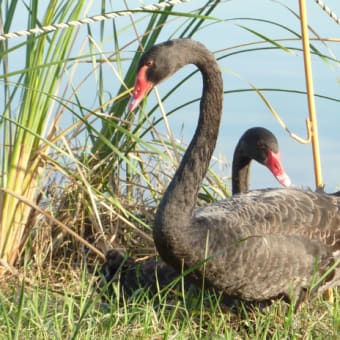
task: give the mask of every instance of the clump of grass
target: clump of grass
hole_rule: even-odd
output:
[[[120,40],[120,30],[115,23],[112,29],[114,46],[108,53],[101,50],[105,43],[97,42],[98,33],[89,27],[82,47],[78,50],[80,33],[74,30],[65,30],[48,35],[30,36],[26,42],[2,49],[2,59],[5,72],[3,76],[4,91],[8,96],[1,115],[0,127],[4,133],[3,145],[7,146],[0,155],[3,160],[0,197],[0,218],[1,222],[0,253],[1,263],[11,266],[20,258],[27,241],[32,239],[34,247],[30,249],[42,259],[54,256],[71,257],[78,263],[88,250],[83,238],[99,249],[99,254],[116,244],[115,240],[129,248],[146,248],[153,252],[150,223],[160,190],[160,174],[152,171],[160,163],[159,156],[172,162],[170,148],[177,150],[177,144],[166,147],[168,153],[165,157],[158,145],[166,145],[167,140],[147,141],[142,137],[149,132],[159,135],[155,129],[151,117],[143,112],[138,116],[126,112],[126,104],[129,98],[127,89],[132,86],[140,53],[135,53],[130,58],[128,49],[135,39],[124,45]],[[56,1],[46,6],[43,22],[38,16],[41,11],[38,2],[34,1],[28,15],[30,27],[40,24],[45,25],[58,21],[67,21],[84,16],[84,2],[71,2],[59,7]],[[138,38],[144,49],[154,44],[171,15],[171,9],[144,16],[144,32]],[[185,34],[192,35],[203,23],[202,18],[210,13],[218,4],[207,1],[203,7],[183,15],[184,21],[194,28]],[[110,93],[109,100],[105,100],[107,84],[106,67],[113,62],[119,86],[116,94]],[[25,65],[21,68],[13,70],[9,67],[8,60],[16,50],[21,48],[26,56]],[[12,6],[3,8],[6,15],[5,28],[9,31],[11,22],[20,8],[17,2],[13,2]],[[50,218],[43,218],[32,207],[41,205],[68,228],[59,228]],[[96,88],[90,107],[82,89],[85,82]],[[104,42],[108,24],[103,22],[99,31],[99,39]],[[78,70],[83,62],[89,64],[89,76]],[[132,21],[129,27],[132,31],[137,23]],[[80,82],[73,80],[82,73]],[[18,114],[11,113],[16,105]],[[80,236],[70,235],[70,229]],[[41,241],[46,236],[46,243]],[[106,11],[105,5],[101,10]]]
[[[31,207],[25,204],[20,199],[20,195],[33,202],[38,202],[40,196],[36,189],[43,171],[41,164],[51,143],[49,139],[55,126],[55,120],[50,118],[54,102],[53,98],[57,95],[65,65],[64,60],[68,57],[76,31],[72,29],[38,37],[30,36],[25,43],[11,46],[5,42],[2,46],[1,53],[1,60],[5,72],[1,78],[6,97],[2,105],[0,127],[2,134],[4,148],[0,155],[2,160],[1,167],[0,186],[7,191],[0,191],[0,260],[11,266],[16,262],[32,225],[28,225],[31,215]],[[29,13],[28,27],[32,28],[40,22],[43,26],[50,24],[55,20],[65,21],[79,16],[84,5],[84,1],[71,1],[59,8],[54,0],[48,5],[41,23],[38,12],[38,1],[32,1]],[[9,71],[9,60],[12,52],[19,48],[26,58],[21,70]],[[5,18],[4,27],[9,29],[16,13],[18,2],[14,0],[9,7],[3,5]],[[0,274],[4,268],[0,267]]]

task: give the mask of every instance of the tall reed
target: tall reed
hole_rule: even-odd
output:
[[[25,237],[33,226],[29,221],[32,211],[31,207],[23,203],[17,196],[22,196],[33,202],[39,201],[39,182],[45,170],[44,157],[48,152],[49,146],[46,142],[53,134],[55,120],[52,114],[55,103],[54,99],[58,94],[65,70],[65,61],[72,48],[77,31],[73,28],[46,35],[30,36],[24,41],[16,42],[3,42],[1,49],[1,58],[3,74],[0,78],[3,84],[4,100],[1,104],[2,108],[0,124],[2,143],[4,147],[1,154],[1,169],[0,186],[7,191],[0,191],[0,258],[3,263],[13,265],[18,257],[25,241]],[[69,1],[63,4],[53,1],[49,3],[41,20],[39,16],[39,4],[38,0],[33,0],[27,9],[29,13],[27,27],[32,29],[38,25],[48,25],[52,23],[67,21],[78,18],[87,1]],[[15,16],[21,11],[25,10],[18,1],[12,1],[9,6],[3,5],[1,9],[2,13],[3,31],[9,31]],[[22,65],[16,70],[10,72],[11,60],[19,50],[19,58],[24,58]]]

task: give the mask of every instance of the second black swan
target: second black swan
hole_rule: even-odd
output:
[[[119,282],[121,290],[128,296],[130,296],[141,288],[145,291],[149,290],[150,296],[156,295],[157,291],[164,288],[169,285],[178,277],[178,273],[170,266],[160,259],[152,258],[140,261],[135,261],[117,249],[112,249],[106,253],[106,261],[102,266],[101,271],[106,282]],[[232,195],[249,191],[249,172],[251,161],[255,160],[269,169],[280,183],[284,186],[290,186],[290,180],[288,176],[285,172],[280,159],[279,146],[276,137],[268,130],[262,127],[254,127],[249,129],[242,135],[237,144],[234,151],[232,166]],[[112,290],[109,290],[109,294],[112,294]]]

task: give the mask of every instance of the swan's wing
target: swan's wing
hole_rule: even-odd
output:
[[[223,291],[232,295],[236,295],[247,300],[264,300],[281,295],[288,297],[294,296],[297,298],[302,290],[316,289],[320,284],[318,281],[334,262],[332,255],[328,248],[317,242],[305,238],[288,235],[266,235],[268,236],[257,235],[245,239],[241,241],[227,252],[222,254],[214,259],[214,255],[210,254],[215,265],[226,269],[221,271],[219,277],[215,278],[215,284],[220,280],[220,287]],[[333,277],[331,274],[326,281],[330,281]],[[208,261],[207,270],[211,266]]]
[[[193,249],[198,249],[196,258],[212,257],[205,265],[205,276],[208,282],[228,294],[236,295],[247,300],[256,299],[267,299],[281,294],[286,295],[298,293],[302,289],[306,289],[311,286],[313,277],[319,278],[334,261],[334,254],[340,250],[340,202],[338,197],[292,189],[256,191],[234,197],[229,200],[219,202],[208,207],[197,210],[193,216],[193,224],[197,229],[206,230],[205,234],[199,239],[191,234]]]

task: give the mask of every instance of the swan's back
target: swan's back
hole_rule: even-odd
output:
[[[292,294],[299,296],[301,289],[310,289],[313,274],[317,280],[338,259],[340,246],[340,201],[337,197],[313,192],[294,189],[269,189],[252,191],[246,194],[237,195],[228,200],[219,202],[195,211],[192,221],[192,230],[208,230],[205,234],[197,232],[195,236],[191,235],[192,243],[188,249],[202,249],[201,251],[191,255],[190,262],[194,257],[198,262],[207,255],[211,257],[205,265],[205,278],[209,284],[229,295],[234,295],[247,300],[265,300],[281,295],[288,296]],[[326,285],[332,280],[334,286],[340,283],[334,272],[326,280],[319,288],[325,290]]]
[[[326,239],[330,234],[334,238],[340,237],[340,199],[336,196],[291,188],[283,188],[279,189],[266,189],[250,191],[250,192],[238,195],[234,195],[232,198],[214,203],[204,208],[195,210],[194,214],[194,218],[200,220],[206,220],[206,223],[210,225],[214,219],[219,225],[218,229],[242,229],[241,234],[245,233],[245,237],[249,233],[274,234],[289,235],[303,234],[313,238],[313,231],[317,230],[320,235],[324,235]],[[334,244],[335,248],[340,248],[340,242]]]

